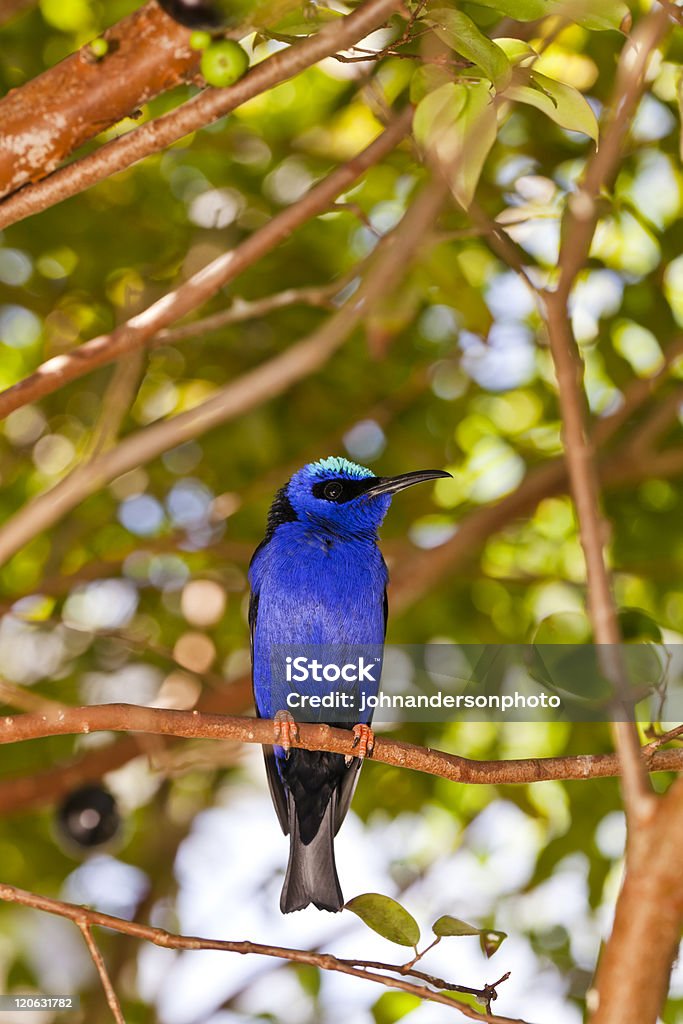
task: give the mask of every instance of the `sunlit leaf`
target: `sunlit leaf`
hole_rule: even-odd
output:
[[[371,1008],[371,1013],[376,1024],[394,1024],[421,1005],[421,1001],[419,997],[406,992],[389,991],[382,994]]]
[[[420,933],[418,924],[409,912],[395,900],[379,893],[366,893],[355,897],[345,904],[345,908],[355,914],[369,927],[390,941],[405,946],[415,947],[419,941]]]
[[[447,915],[443,915],[436,920],[432,927],[433,933],[440,937],[455,936],[465,936],[480,935],[481,929],[471,925],[457,918]]]
[[[485,82],[463,84],[454,82],[442,87],[422,100],[416,111],[415,126],[416,137],[441,165],[442,171],[448,177],[454,196],[465,209],[471,203],[487,156],[496,138],[497,123],[496,114],[489,88]]]
[[[533,106],[545,113],[548,117],[563,128],[585,134],[597,142],[599,129],[597,119],[593,111],[581,93],[574,88],[532,70],[528,71],[520,70],[517,74],[517,79],[505,90],[505,96],[510,99]]]
[[[507,936],[507,933],[497,930],[488,930],[482,929],[480,933],[480,945],[482,950],[488,958],[493,956]]]
[[[592,30],[618,30],[629,17],[629,7],[621,0],[566,0],[503,0],[476,0],[477,6],[491,8],[506,16],[518,21],[532,21],[551,15],[559,15]]]
[[[482,70],[487,77],[498,87],[503,89],[509,81],[511,72],[511,65],[504,51],[483,33],[467,15],[460,11],[449,8],[440,8],[430,11],[427,21],[434,26],[435,32],[448,46]]]

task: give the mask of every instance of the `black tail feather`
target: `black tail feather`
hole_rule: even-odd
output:
[[[336,870],[333,845],[336,796],[334,794],[328,803],[316,834],[308,843],[302,842],[294,799],[289,794],[289,825],[290,845],[289,860],[280,902],[281,913],[290,913],[304,908],[312,903],[319,909],[337,913],[343,908],[344,900]]]

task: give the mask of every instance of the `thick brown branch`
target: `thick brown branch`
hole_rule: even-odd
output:
[[[265,744],[273,742],[273,723],[268,720],[209,714],[196,711],[178,711],[123,704],[106,704],[64,709],[53,713],[30,713],[0,718],[0,744],[23,742],[56,735],[82,735],[102,731],[142,733],[186,738]],[[452,754],[377,736],[372,756],[373,761],[415,770],[456,782],[474,784],[515,784],[554,780],[579,780],[620,775],[619,759],[613,754],[602,754],[493,761],[475,761]],[[299,724],[299,738],[294,745],[307,749],[353,754],[353,737],[349,731],[324,725]],[[683,748],[645,754],[644,763],[649,771],[675,771],[683,768]]]
[[[57,171],[44,181],[26,188],[0,204],[0,228],[5,227],[82,191],[97,182],[221,118],[251,98],[289,79],[339,49],[350,46],[383,24],[400,5],[399,0],[368,0],[348,16],[322,28],[318,33],[287,49],[281,51],[257,65],[242,79],[233,86],[223,89],[210,88],[170,113],[147,123],[119,138],[106,143],[95,152]]]
[[[180,286],[108,334],[89,340],[69,354],[57,356],[43,364],[36,372],[0,394],[0,418],[22,405],[36,400],[56,390],[64,385],[143,346],[161,330],[199,307],[285,239],[300,225],[326,211],[332,201],[370,167],[392,151],[409,130],[411,111],[405,110],[381,136],[356,157],[337,169],[316,185],[297,203],[283,210],[234,250],[218,257]]]
[[[199,66],[199,54],[189,48],[190,33],[167,15],[156,2],[149,2],[104,33],[109,49],[104,60],[95,59],[88,45],[19,88],[12,90],[0,103],[0,196],[43,178],[79,146],[122,119],[151,98],[194,77]]]
[[[526,1024],[520,1020],[477,1012],[467,1005],[425,986],[404,980],[406,975],[420,977],[420,972],[407,971],[403,966],[374,962],[344,960],[329,954],[252,942],[211,939],[179,935],[133,921],[129,921],[73,904],[35,894],[9,885],[0,884],[0,900],[25,906],[71,920],[81,928],[99,926],[166,948],[197,951],[202,950],[215,950],[243,954],[255,954],[312,966],[322,970],[332,971],[363,979],[388,987],[408,992],[423,1000],[440,1004],[459,1011],[469,1018],[487,1024]],[[480,990],[484,997],[503,981],[505,977],[495,983]],[[389,977],[390,971],[404,977]]]
[[[617,904],[612,933],[604,949],[598,968],[594,990],[590,993],[589,1003],[594,1011],[591,1024],[653,1024],[660,1017],[666,998],[671,967],[678,953],[683,912],[683,875],[680,869],[680,854],[683,847],[683,780],[679,779],[658,803],[649,827],[637,831],[628,853],[625,879]]]

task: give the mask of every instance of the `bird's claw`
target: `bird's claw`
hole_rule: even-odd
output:
[[[358,749],[354,755],[345,755],[345,764],[349,766],[356,756],[361,760],[372,753],[374,747],[375,739],[374,734],[370,726],[363,724],[357,724],[352,731],[354,736],[353,747]]]
[[[290,748],[294,742],[298,741],[299,737],[299,729],[298,725],[289,712],[281,710],[276,713],[274,717],[274,737],[275,745],[281,746],[285,753],[285,758],[289,757]]]

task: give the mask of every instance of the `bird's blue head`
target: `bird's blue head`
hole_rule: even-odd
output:
[[[329,457],[305,466],[293,475],[288,483],[277,494],[269,512],[268,527],[270,533],[281,523],[297,521],[337,537],[375,537],[396,492],[414,484],[451,475],[441,470],[418,471],[393,477],[378,477],[366,468],[341,457]]]

